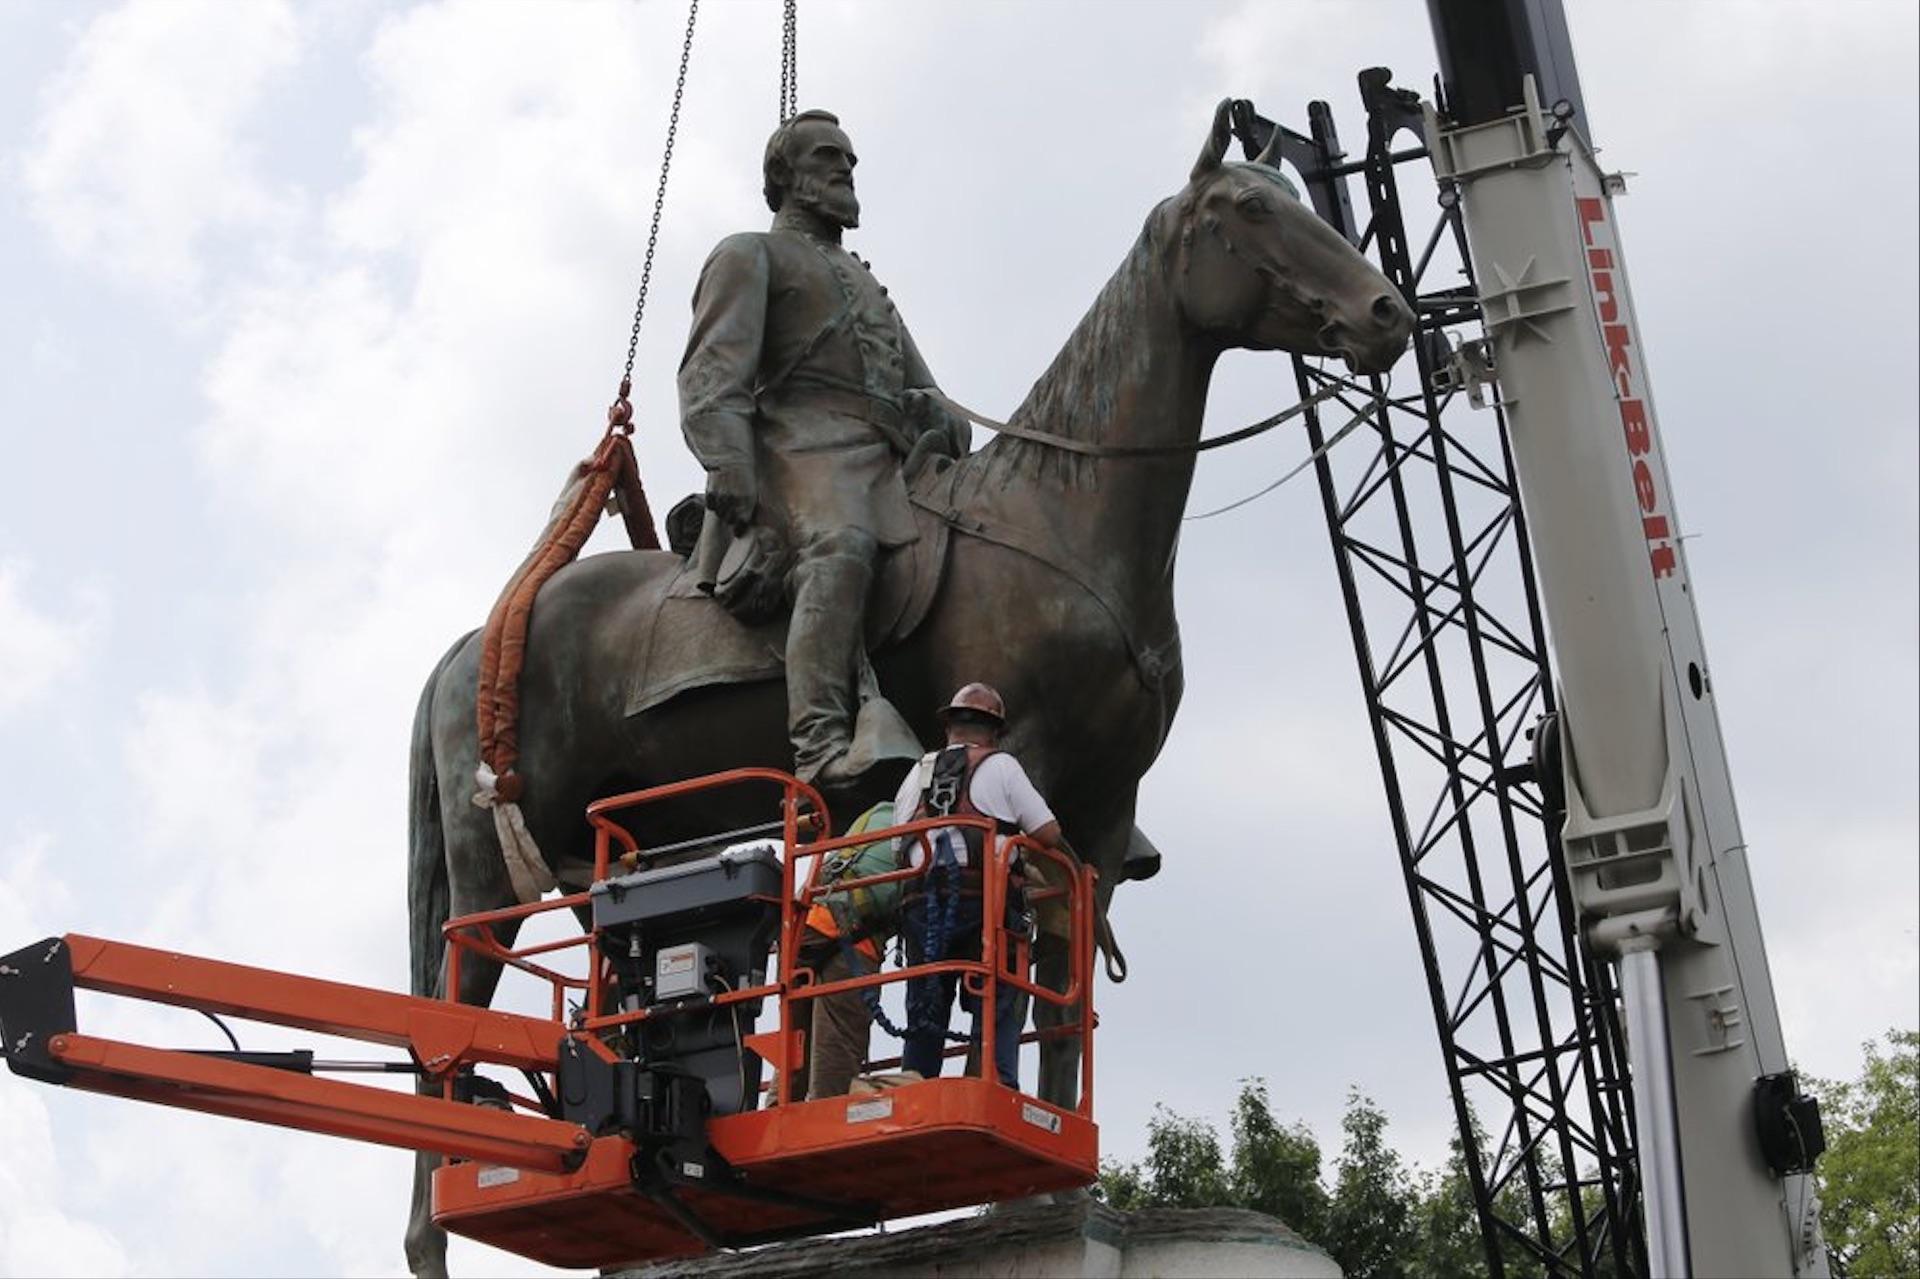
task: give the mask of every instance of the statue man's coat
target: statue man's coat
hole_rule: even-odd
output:
[[[821,534],[848,527],[869,531],[883,547],[908,544],[916,535],[899,463],[910,441],[900,408],[902,389],[929,386],[934,382],[888,296],[864,262],[840,246],[776,223],[773,231],[730,235],[708,257],[696,287],[692,328],[679,374],[682,426],[689,447],[707,470],[746,464],[757,479],[760,519],[786,532],[797,550]],[[711,519],[702,538],[722,532]]]

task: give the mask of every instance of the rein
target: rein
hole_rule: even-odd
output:
[[[1242,441],[1265,432],[1337,395],[1340,390],[1353,388],[1345,379],[1333,379],[1328,385],[1282,412],[1227,434],[1182,445],[1125,446],[1094,444],[1072,438],[1013,427],[972,411],[937,389],[930,392],[950,411],[1005,436],[1031,441],[1092,457],[1141,457],[1195,454]],[[1322,458],[1373,413],[1376,404],[1370,404],[1355,413],[1308,456],[1276,480],[1252,494],[1221,507],[1198,514],[1183,516],[1185,523],[1229,513],[1273,491]]]
[[[1226,434],[1186,444],[1156,445],[1106,445],[1012,426],[971,410],[938,390],[927,388],[949,411],[1005,436],[1043,444],[1085,456],[1120,458],[1162,457],[1195,454],[1246,440],[1272,429],[1331,398],[1342,388],[1336,383],[1318,391],[1282,412]]]

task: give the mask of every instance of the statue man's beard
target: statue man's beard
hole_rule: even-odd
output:
[[[816,213],[844,229],[853,229],[859,226],[859,202],[851,185],[842,185],[796,174],[789,196],[799,206]]]

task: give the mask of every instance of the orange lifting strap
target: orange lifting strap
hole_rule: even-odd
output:
[[[544,532],[496,600],[485,626],[478,683],[477,712],[481,758],[497,777],[496,791],[502,802],[517,802],[522,784],[514,770],[517,760],[518,679],[524,664],[527,631],[535,597],[542,586],[577,555],[612,497],[623,519],[631,546],[642,551],[661,547],[627,432],[615,423],[591,457],[576,466]]]

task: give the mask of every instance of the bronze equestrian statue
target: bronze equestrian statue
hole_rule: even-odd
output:
[[[529,827],[563,883],[580,886],[591,871],[590,801],[608,794],[745,765],[796,767],[794,736],[816,744],[830,776],[846,733],[849,687],[871,680],[929,743],[940,698],[967,680],[984,680],[1024,710],[1006,742],[1050,801],[1079,852],[1099,869],[1102,908],[1141,837],[1133,824],[1138,784],[1165,741],[1183,686],[1172,574],[1211,372],[1221,353],[1234,347],[1343,356],[1354,369],[1384,372],[1409,339],[1414,316],[1392,286],[1349,244],[1298,201],[1276,168],[1228,162],[1229,103],[1218,109],[1204,147],[1185,185],[1148,214],[1141,235],[1009,424],[1075,442],[1078,449],[1008,435],[956,460],[935,456],[911,476],[912,541],[896,501],[887,410],[858,408],[887,441],[886,463],[868,438],[840,432],[857,407],[894,395],[901,417],[936,441],[965,442],[948,420],[907,406],[923,367],[901,330],[897,384],[870,367],[871,351],[836,369],[851,385],[829,415],[849,473],[877,488],[862,536],[815,546],[817,564],[798,580],[794,628],[816,625],[807,600],[843,602],[867,594],[865,645],[872,671],[846,677],[841,636],[795,638],[781,613],[776,571],[784,554],[759,528],[803,540],[821,531],[820,512],[861,499],[782,489],[790,456],[780,453],[782,403],[798,389],[780,382],[744,422],[737,389],[719,397],[729,423],[716,437],[690,425],[696,451],[730,437],[732,452],[704,452],[722,565],[660,551],[595,554],[560,570],[533,609],[522,682],[520,802]],[[443,962],[442,924],[451,915],[503,907],[515,900],[490,815],[471,802],[479,742],[474,728],[479,635],[456,642],[427,681],[414,722],[409,873],[412,990],[439,995]],[[763,814],[741,815],[719,800],[646,815],[635,826],[643,847],[734,828]],[[435,1160],[421,1156],[406,1250],[415,1274],[444,1272],[445,1235],[430,1225],[428,1179]],[[1069,1038],[1043,1044],[1040,1096],[1071,1106],[1077,1089],[1077,1043]],[[496,989],[498,967],[470,960],[462,965],[460,1000],[485,1005]],[[698,326],[681,379],[685,403],[706,405]],[[875,330],[868,276],[830,260],[826,274],[851,285]],[[789,698],[782,659],[801,651],[821,662]],[[792,466],[828,489],[839,483],[839,468]],[[738,618],[701,586],[706,577],[733,605],[759,598]],[[804,506],[765,523],[749,518],[777,502]],[[1101,456],[1099,450],[1170,446],[1154,456]],[[769,319],[753,377],[768,379]],[[808,245],[767,248],[803,261]]]

